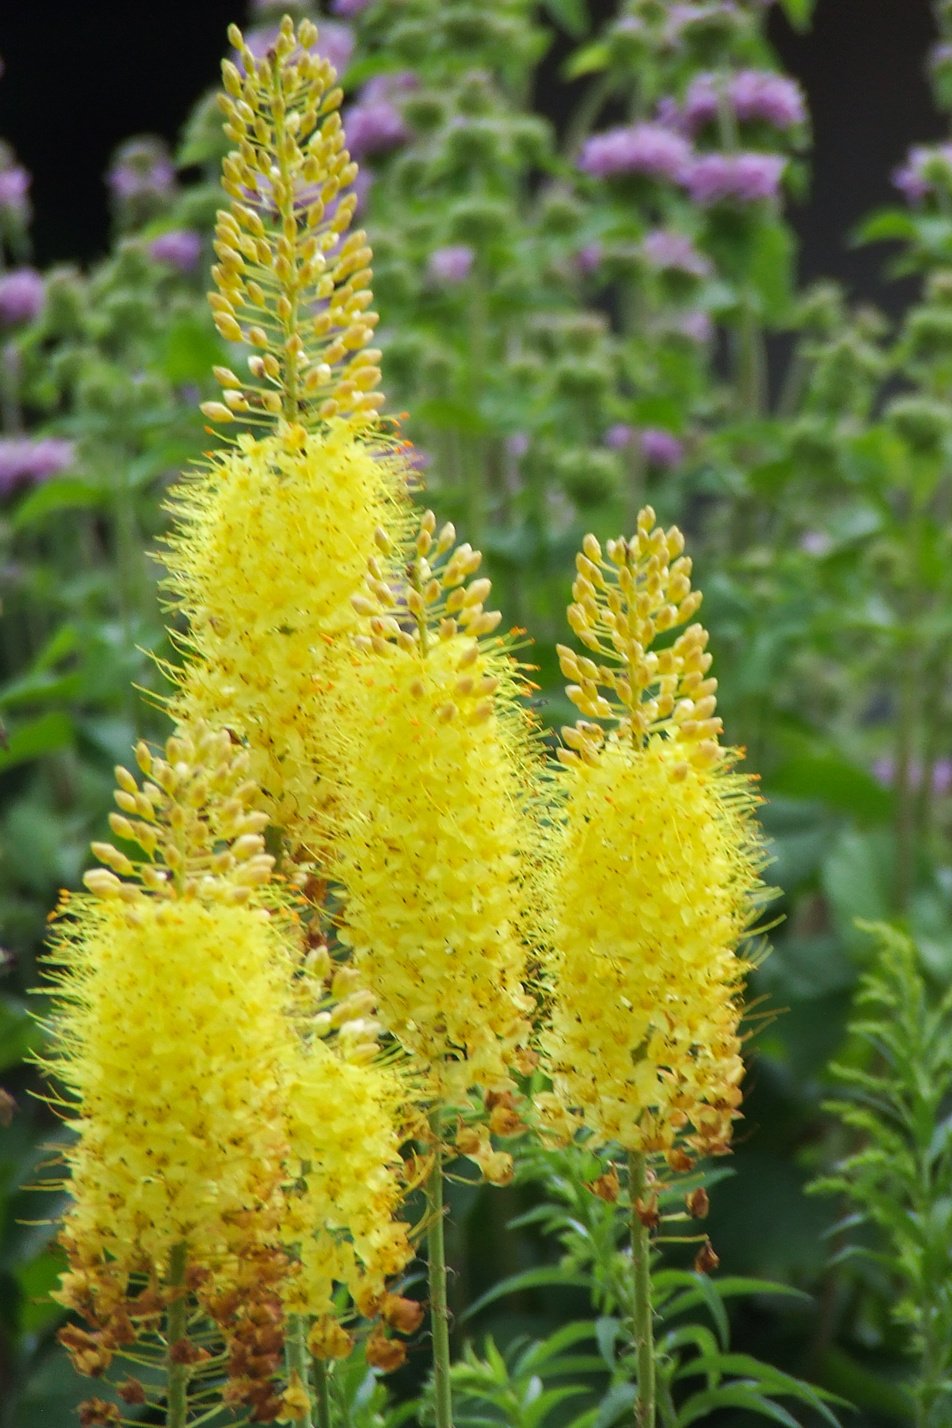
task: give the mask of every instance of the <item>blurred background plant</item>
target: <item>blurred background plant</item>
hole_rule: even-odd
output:
[[[745,1135],[712,1201],[710,1233],[732,1282],[773,1280],[814,1297],[731,1294],[712,1313],[725,1343],[847,1396],[868,1428],[909,1421],[907,1323],[891,1313],[903,1268],[827,1262],[838,1206],[804,1194],[869,1128],[845,1129],[822,1108],[831,1056],[844,1057],[851,1000],[873,954],[856,918],[898,921],[913,935],[930,988],[952,984],[952,746],[952,158],[946,144],[915,147],[895,176],[896,199],[861,225],[861,243],[891,243],[890,270],[917,280],[917,297],[897,322],[851,302],[833,282],[798,287],[796,242],[783,205],[805,191],[810,135],[804,95],[776,66],[761,0],[628,0],[612,8],[580,1],[340,0],[326,8],[257,2],[250,19],[264,48],[282,11],[318,18],[325,50],[344,73],[348,142],[362,169],[360,222],[371,234],[389,406],[403,408],[430,503],[482,547],[501,608],[535,637],[541,715],[553,728],[568,716],[554,653],[581,534],[628,530],[643,500],[686,531],[703,589],[726,728],[762,776],[774,883],[785,891],[773,954],[755,975]],[[29,176],[9,146],[0,150],[0,596],[2,937],[8,952],[0,994],[0,1076],[10,1095],[0,1136],[0,1425],[60,1424],[83,1391],[51,1342],[58,1314],[44,1297],[59,1271],[44,1221],[54,1212],[32,1192],[56,1129],[33,1104],[23,1058],[36,1036],[24,1004],[56,886],[74,886],[110,801],[113,765],[163,721],[131,687],[155,687],[152,651],[167,655],[155,592],[163,489],[206,442],[197,402],[214,394],[206,374],[227,356],[208,319],[204,298],[223,138],[213,102],[200,99],[174,155],[151,136],[127,141],[107,173],[115,234],[109,255],[88,269],[31,266]],[[583,1282],[551,1289],[552,1247],[533,1228],[528,1169],[505,1191],[454,1186],[457,1340],[473,1336],[456,1384],[496,1382],[510,1415],[516,1384],[546,1384],[561,1355],[608,1356]],[[952,110],[952,4],[937,0],[930,70],[938,108]],[[351,1374],[353,1422],[397,1422],[371,1379]],[[574,1423],[584,1409],[553,1396],[531,1422]],[[464,1320],[462,1313],[515,1268],[528,1275]],[[597,1343],[551,1338],[563,1323],[593,1325]],[[792,23],[810,24],[810,0],[784,0]],[[556,64],[558,103],[538,106]],[[747,1422],[737,1402],[710,1422]],[[804,1404],[794,1421],[822,1421]]]

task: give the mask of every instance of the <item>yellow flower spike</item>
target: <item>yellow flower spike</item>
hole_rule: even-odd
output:
[[[691,619],[699,606],[680,532],[657,529],[650,507],[643,510],[633,539],[608,541],[605,556],[594,536],[585,537],[569,620],[591,657],[558,647],[571,698],[584,713],[610,726],[580,720],[562,736],[564,802],[557,838],[557,875],[553,881],[552,1014],[542,1045],[553,1088],[541,1107],[561,1131],[568,1113],[590,1129],[597,1143],[617,1142],[632,1153],[666,1152],[680,1165],[691,1155],[727,1151],[741,1098],[740,1001],[747,962],[737,953],[762,899],[763,846],[753,813],[758,801],[751,778],[732,771],[738,751],[720,748],[706,632],[696,623],[658,648],[658,637]]]
[[[228,31],[242,64],[223,63],[224,92],[219,96],[227,136],[235,146],[223,162],[222,183],[231,205],[218,213],[214,245],[217,261],[211,272],[218,290],[209,295],[215,325],[223,339],[253,347],[245,379],[230,368],[215,368],[223,389],[222,401],[204,404],[203,411],[211,421],[273,425],[277,417],[312,428],[334,417],[371,414],[381,406],[379,352],[369,346],[378,319],[372,308],[370,249],[363,231],[348,232],[357,200],[348,190],[358,172],[347,151],[338,111],[342,97],[331,63],[311,51],[318,37],[314,24],[304,19],[296,30],[286,16],[271,52],[256,60],[236,26]]]
[[[298,1170],[289,1198],[283,1234],[298,1263],[297,1273],[284,1286],[288,1311],[326,1318],[336,1316],[333,1300],[335,1286],[344,1284],[355,1304],[383,1300],[388,1280],[402,1272],[413,1256],[409,1226],[397,1217],[405,1192],[400,1146],[407,1135],[403,1124],[411,1094],[397,1069],[345,1061],[319,1039],[304,1048],[291,1069],[288,1128],[291,1148]]]
[[[71,897],[55,924],[49,957],[53,970],[52,1051],[42,1065],[60,1088],[56,1102],[76,1135],[63,1152],[70,1198],[60,1236],[70,1264],[58,1297],[89,1320],[110,1356],[137,1340],[137,1352],[161,1351],[155,1316],[165,1315],[167,1390],[188,1397],[187,1379],[200,1375],[203,1350],[188,1340],[188,1307],[194,1294],[214,1318],[216,1304],[237,1296],[247,1312],[266,1301],[288,1269],[280,1235],[289,1150],[285,1108],[287,1076],[299,1039],[286,1010],[298,951],[295,912],[280,888],[268,886],[272,859],[263,853],[262,821],[247,774],[247,756],[223,734],[201,727],[169,738],[163,756],[138,746],[137,762],[150,776],[140,789],[128,770],[117,770],[117,802],[135,804],[141,823],[118,817],[113,830],[143,856],[130,857],[103,843],[93,849],[130,881],[102,868],[87,875],[88,894]],[[255,1374],[229,1386],[237,1401],[266,1403],[275,1362],[263,1352]],[[68,1346],[80,1370],[90,1364],[86,1332],[77,1330]],[[241,1332],[228,1315],[224,1338]]]
[[[348,764],[348,813],[338,847],[336,873],[345,893],[339,936],[353,950],[354,963],[378,996],[378,1016],[428,1076],[427,1096],[435,1104],[463,1104],[471,1088],[503,1089],[528,1042],[530,1002],[525,991],[525,912],[530,861],[525,814],[534,791],[536,761],[527,716],[517,702],[519,668],[503,640],[462,625],[462,611],[479,615],[490,592],[486,579],[467,581],[477,571],[480,557],[467,546],[452,551],[447,531],[436,538],[433,514],[426,513],[409,567],[394,566],[383,581],[396,595],[396,609],[378,594],[379,573],[369,573],[358,606],[381,611],[366,617],[377,652],[361,670],[367,713]]]
[[[353,719],[347,667],[353,658],[351,639],[362,623],[350,600],[362,589],[367,560],[379,546],[379,532],[385,527],[398,543],[409,520],[406,471],[401,451],[380,434],[358,428],[353,422],[334,421],[320,434],[289,426],[259,441],[243,435],[232,449],[211,458],[209,469],[186,477],[172,493],[173,531],[166,556],[170,603],[187,617],[187,631],[181,642],[190,657],[182,669],[167,671],[178,686],[169,703],[174,716],[186,724],[201,718],[226,727],[249,746],[252,776],[263,789],[267,809],[292,842],[317,850],[327,841],[338,770],[335,748],[340,728]]]

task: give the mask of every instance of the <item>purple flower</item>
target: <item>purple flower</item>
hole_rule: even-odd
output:
[[[905,164],[893,172],[892,178],[895,185],[909,202],[918,202],[935,191],[937,183],[948,189],[952,184],[952,143],[930,146],[916,146],[910,150]]]
[[[641,432],[640,439],[641,450],[648,465],[661,470],[669,470],[677,466],[683,458],[684,450],[683,443],[669,431],[664,429],[646,428]]]
[[[0,494],[8,495],[20,486],[40,483],[58,474],[71,465],[74,459],[75,449],[72,442],[59,438],[49,437],[36,440],[23,437],[0,438]]]
[[[683,338],[700,347],[710,342],[714,334],[713,322],[708,313],[701,310],[692,310],[670,317],[666,323],[666,330],[672,334]]]
[[[583,245],[575,254],[574,259],[576,267],[583,276],[589,276],[597,270],[601,263],[603,255],[602,246],[598,241]]]
[[[940,796],[948,794],[952,789],[952,760],[944,757],[934,762],[928,772],[928,780],[932,792]],[[892,756],[883,756],[875,759],[872,764],[872,772],[877,781],[885,787],[894,786],[896,779],[896,765]],[[920,760],[913,760],[909,770],[910,784],[913,789],[918,790],[922,788],[924,771]]]
[[[775,198],[779,194],[780,183],[786,164],[785,157],[757,152],[744,152],[736,154],[709,153],[695,158],[686,172],[685,181],[692,199],[703,206],[729,201],[744,204]]]
[[[333,0],[331,7],[332,13],[347,18],[352,18],[359,15],[370,6],[373,0]]]
[[[818,557],[823,557],[828,553],[832,545],[831,538],[823,531],[812,529],[804,532],[799,541],[799,546],[805,553]]]
[[[40,274],[32,268],[24,267],[0,276],[0,325],[9,327],[30,321],[38,316],[43,307],[45,298],[45,284]]]
[[[8,167],[0,169],[0,214],[8,214],[21,221],[27,221],[30,212],[28,194],[31,180],[28,172],[19,165],[12,164]]]
[[[122,204],[135,204],[165,199],[171,194],[175,180],[175,171],[166,146],[162,140],[150,137],[132,139],[120,146],[106,175],[106,182],[114,200]]]
[[[606,430],[603,439],[604,445],[613,450],[620,451],[630,449],[637,444],[648,465],[661,470],[668,470],[679,464],[683,457],[684,451],[683,443],[669,431],[656,428],[645,428],[640,430],[627,423],[615,423]]]
[[[627,449],[634,443],[637,433],[634,427],[626,423],[615,423],[606,430],[603,439],[604,443],[609,449],[618,451]]]
[[[766,70],[744,69],[734,73],[725,81],[716,73],[703,73],[696,76],[689,86],[681,107],[672,111],[670,99],[662,112],[677,120],[690,134],[694,134],[717,120],[720,102],[725,103],[739,122],[762,122],[780,130],[786,130],[806,121],[806,110],[803,94],[796,82],[782,75]]]
[[[166,231],[155,238],[149,243],[149,253],[153,259],[185,273],[193,271],[197,268],[201,254],[202,242],[201,235],[192,229]]]
[[[336,73],[341,74],[348,67],[354,48],[354,38],[347,25],[325,20],[320,25],[317,40],[310,50],[329,61]],[[267,25],[248,31],[244,36],[246,45],[257,60],[263,58],[276,42],[280,31],[279,25]],[[283,10],[287,7],[281,3],[276,9]]]
[[[646,263],[657,271],[671,271],[702,279],[710,275],[712,271],[712,264],[694,245],[687,235],[672,230],[654,229],[647,233],[641,243],[640,252]]]
[[[505,451],[516,462],[520,461],[528,452],[530,448],[530,439],[528,433],[521,431],[509,435],[505,441]]]
[[[406,142],[410,135],[402,115],[392,100],[395,94],[415,87],[417,81],[412,72],[402,72],[396,75],[382,75],[368,81],[359,98],[345,113],[344,124],[347,145],[352,157],[359,159],[366,156],[390,151]]]
[[[593,136],[584,143],[577,163],[582,172],[600,178],[622,175],[640,175],[677,182],[682,180],[691,160],[691,147],[684,138],[663,125],[654,123],[640,123],[618,127]]]
[[[745,69],[733,74],[730,85],[729,95],[737,117],[741,122],[760,121],[781,131],[803,124],[806,119],[806,108],[803,94],[798,84],[786,76],[769,71]]]
[[[475,256],[473,248],[465,244],[454,244],[435,250],[430,254],[427,265],[427,273],[430,279],[439,284],[457,284],[463,282],[469,276]]]
[[[409,136],[409,131],[400,113],[390,101],[382,100],[372,103],[358,103],[349,109],[346,116],[345,131],[348,148],[353,158],[357,159],[376,154],[389,152],[405,143]]]

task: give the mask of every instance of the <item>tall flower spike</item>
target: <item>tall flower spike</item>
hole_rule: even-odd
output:
[[[358,168],[350,159],[338,111],[342,97],[331,63],[313,51],[318,31],[310,21],[302,20],[296,33],[291,19],[285,16],[274,47],[257,60],[234,25],[228,32],[241,63],[223,62],[225,133],[236,146],[224,159],[222,183],[231,203],[218,214],[215,239],[217,262],[212,271],[218,291],[208,295],[220,336],[251,347],[247,379],[224,367],[215,370],[223,389],[222,400],[202,407],[212,421],[272,424],[278,416],[310,428],[337,415],[372,412],[381,406],[379,352],[369,346],[378,317],[371,310],[371,251],[362,230],[349,231],[358,199],[351,188]]]
[[[414,555],[406,569],[391,568],[384,550],[371,563],[365,593],[353,602],[368,623],[363,642],[374,655],[357,671],[365,686],[365,723],[348,759],[348,814],[338,849],[337,874],[345,892],[339,937],[353,949],[356,965],[379,998],[379,1017],[429,1075],[427,1096],[436,1103],[463,1105],[471,1087],[504,1088],[527,1040],[529,1003],[523,987],[525,951],[521,918],[526,896],[526,799],[531,795],[534,759],[525,711],[517,704],[518,668],[503,640],[493,635],[501,616],[485,609],[490,581],[477,576],[481,556],[468,545],[456,546],[452,525],[437,533],[432,512],[424,514]]]
[[[760,874],[765,857],[753,814],[757,801],[750,778],[731,771],[738,753],[720,747],[706,631],[695,623],[660,650],[652,642],[695,614],[701,599],[692,589],[680,531],[657,529],[650,508],[641,512],[635,537],[609,542],[607,562],[594,536],[586,536],[569,614],[572,628],[600,662],[559,647],[570,696],[585,715],[614,722],[608,730],[586,719],[563,731],[564,803],[556,838],[559,872],[553,883],[552,1014],[542,1042],[554,1089],[542,1109],[586,1124],[598,1142],[616,1141],[632,1153],[665,1152],[673,1165],[684,1165],[694,1154],[726,1152],[741,1099],[740,994],[748,965],[737,953],[763,895]]]
[[[350,639],[362,624],[350,601],[362,587],[366,563],[385,527],[399,539],[409,520],[406,466],[395,444],[337,418],[320,433],[289,425],[257,441],[245,432],[231,448],[211,458],[208,469],[187,475],[172,494],[173,529],[165,555],[171,601],[187,618],[189,628],[179,639],[188,656],[182,667],[167,671],[177,687],[169,702],[174,717],[186,725],[200,718],[227,728],[248,745],[252,775],[263,790],[268,811],[292,844],[318,851],[332,835],[339,761],[334,750],[340,729],[357,717],[346,666],[354,659]]]
[[[246,757],[225,736],[201,729],[169,739],[164,759],[140,745],[136,753],[145,782],[120,767],[112,832],[141,858],[105,843],[94,847],[104,866],[86,875],[87,893],[67,901],[55,926],[51,952],[55,986],[49,1070],[64,1092],[62,1107],[75,1136],[65,1151],[70,1199],[60,1236],[70,1262],[58,1297],[86,1318],[91,1330],[69,1329],[65,1340],[79,1369],[99,1375],[131,1344],[137,1357],[163,1359],[169,1399],[184,1403],[205,1359],[206,1326],[193,1334],[192,1308],[228,1299],[242,1307],[220,1326],[234,1358],[242,1341],[247,1365],[228,1389],[235,1399],[262,1411],[273,1402],[272,1377],[280,1362],[281,1314],[277,1288],[289,1268],[280,1233],[287,1145],[284,1083],[297,1040],[286,1010],[294,961],[294,920],[278,889],[267,886],[272,860],[263,852],[262,817],[255,810]],[[143,1402],[154,1390],[135,1380],[128,1402]]]

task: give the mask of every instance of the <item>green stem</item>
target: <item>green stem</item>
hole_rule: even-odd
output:
[[[320,1359],[314,1359],[314,1377],[316,1385],[316,1400],[318,1428],[331,1428],[332,1422],[330,1392],[330,1376],[327,1362]]]
[[[439,1111],[434,1111],[430,1119],[434,1137],[434,1155],[432,1167],[426,1180],[428,1271],[433,1359],[435,1428],[453,1428],[450,1368],[449,1318],[445,1245],[444,1237],[443,1154]]]
[[[306,1326],[304,1316],[296,1314],[290,1317],[285,1347],[285,1353],[289,1380],[298,1380],[307,1394],[308,1404],[304,1417],[296,1421],[304,1428],[313,1428],[313,1419],[312,1412],[313,1396],[309,1373],[309,1358],[306,1341]]]
[[[656,1420],[655,1363],[651,1293],[651,1255],[650,1230],[639,1217],[637,1206],[644,1197],[648,1181],[648,1169],[645,1155],[631,1152],[629,1159],[630,1228],[633,1278],[633,1329],[637,1366],[637,1391],[635,1403],[635,1421],[638,1428],[655,1428]]]
[[[173,1294],[168,1306],[166,1319],[167,1401],[166,1428],[186,1428],[188,1409],[188,1384],[191,1366],[185,1362],[177,1362],[173,1356],[173,1348],[186,1337],[188,1310],[187,1296],[184,1285],[187,1259],[187,1247],[183,1241],[171,1250],[167,1285]]]

